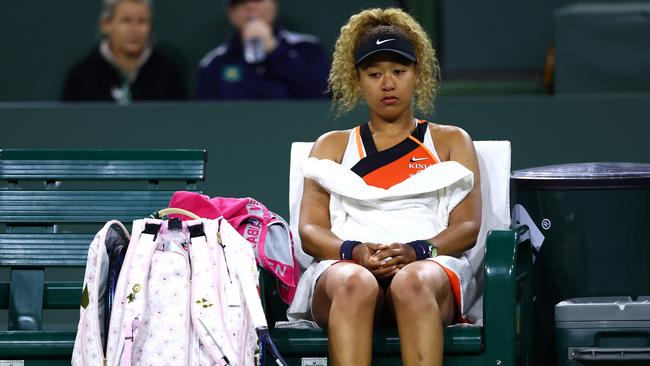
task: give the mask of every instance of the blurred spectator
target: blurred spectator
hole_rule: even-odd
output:
[[[196,97],[200,99],[306,99],[325,98],[329,63],[318,38],[312,35],[290,32],[279,27],[275,23],[277,14],[278,0],[227,0],[229,19],[234,29],[234,34],[227,41],[208,53],[201,61],[197,82]]]
[[[100,28],[104,37],[91,53],[72,68],[66,78],[62,95],[63,101],[114,101],[120,104],[127,104],[132,101],[145,100],[173,100],[186,98],[185,85],[178,70],[151,44],[151,32],[152,0],[104,0],[103,7],[100,18]]]

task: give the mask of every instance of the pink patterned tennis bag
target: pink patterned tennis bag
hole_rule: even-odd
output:
[[[99,288],[103,288],[99,268],[106,267],[97,256],[90,257],[91,252],[101,252],[103,234],[101,230],[91,245],[85,279],[85,287],[88,298],[86,308],[82,306],[72,365],[238,365],[245,366],[265,363],[267,350],[278,365],[286,364],[271,341],[258,292],[258,274],[254,255],[250,244],[223,218],[213,219],[198,219],[189,221],[148,219],[134,220],[131,238],[117,281],[107,336],[101,333],[102,314]]]

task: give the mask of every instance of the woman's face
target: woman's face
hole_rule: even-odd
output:
[[[237,30],[241,32],[247,22],[253,19],[260,19],[270,25],[274,23],[277,13],[277,5],[276,0],[244,0],[242,1],[238,1],[228,7],[229,18],[232,24]]]
[[[363,97],[367,103],[372,114],[375,114],[385,120],[394,120],[401,116],[408,110],[410,110],[416,84],[417,77],[416,73],[417,69],[415,63],[407,63],[397,57],[387,57],[384,55],[380,55],[366,62],[358,68],[359,80],[359,84]]]
[[[102,21],[101,26],[102,31],[108,39],[113,52],[134,57],[139,57],[148,44],[151,30],[151,10],[149,6],[143,3],[139,2],[125,0],[119,2],[116,6],[114,14],[112,18]]]

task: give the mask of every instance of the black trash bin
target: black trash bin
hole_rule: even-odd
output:
[[[530,225],[533,244],[536,248],[534,268],[535,357],[536,365],[556,365],[554,326],[554,306],[561,301],[581,297],[629,296],[635,299],[639,296],[650,295],[650,164],[622,163],[582,163],[547,166],[514,171],[511,177],[511,196],[513,223]]]

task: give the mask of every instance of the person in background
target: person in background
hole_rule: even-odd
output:
[[[62,101],[114,101],[120,104],[127,104],[133,101],[156,100],[175,100],[186,99],[185,85],[178,70],[151,44],[152,0],[104,0],[99,24],[103,39],[84,59],[72,67],[66,77],[62,94]]]
[[[204,100],[281,99],[312,99],[325,98],[329,62],[316,36],[291,32],[278,27],[275,23],[278,5],[278,0],[229,0],[228,5],[228,17],[235,31],[227,41],[211,51],[200,61],[195,98]]]

